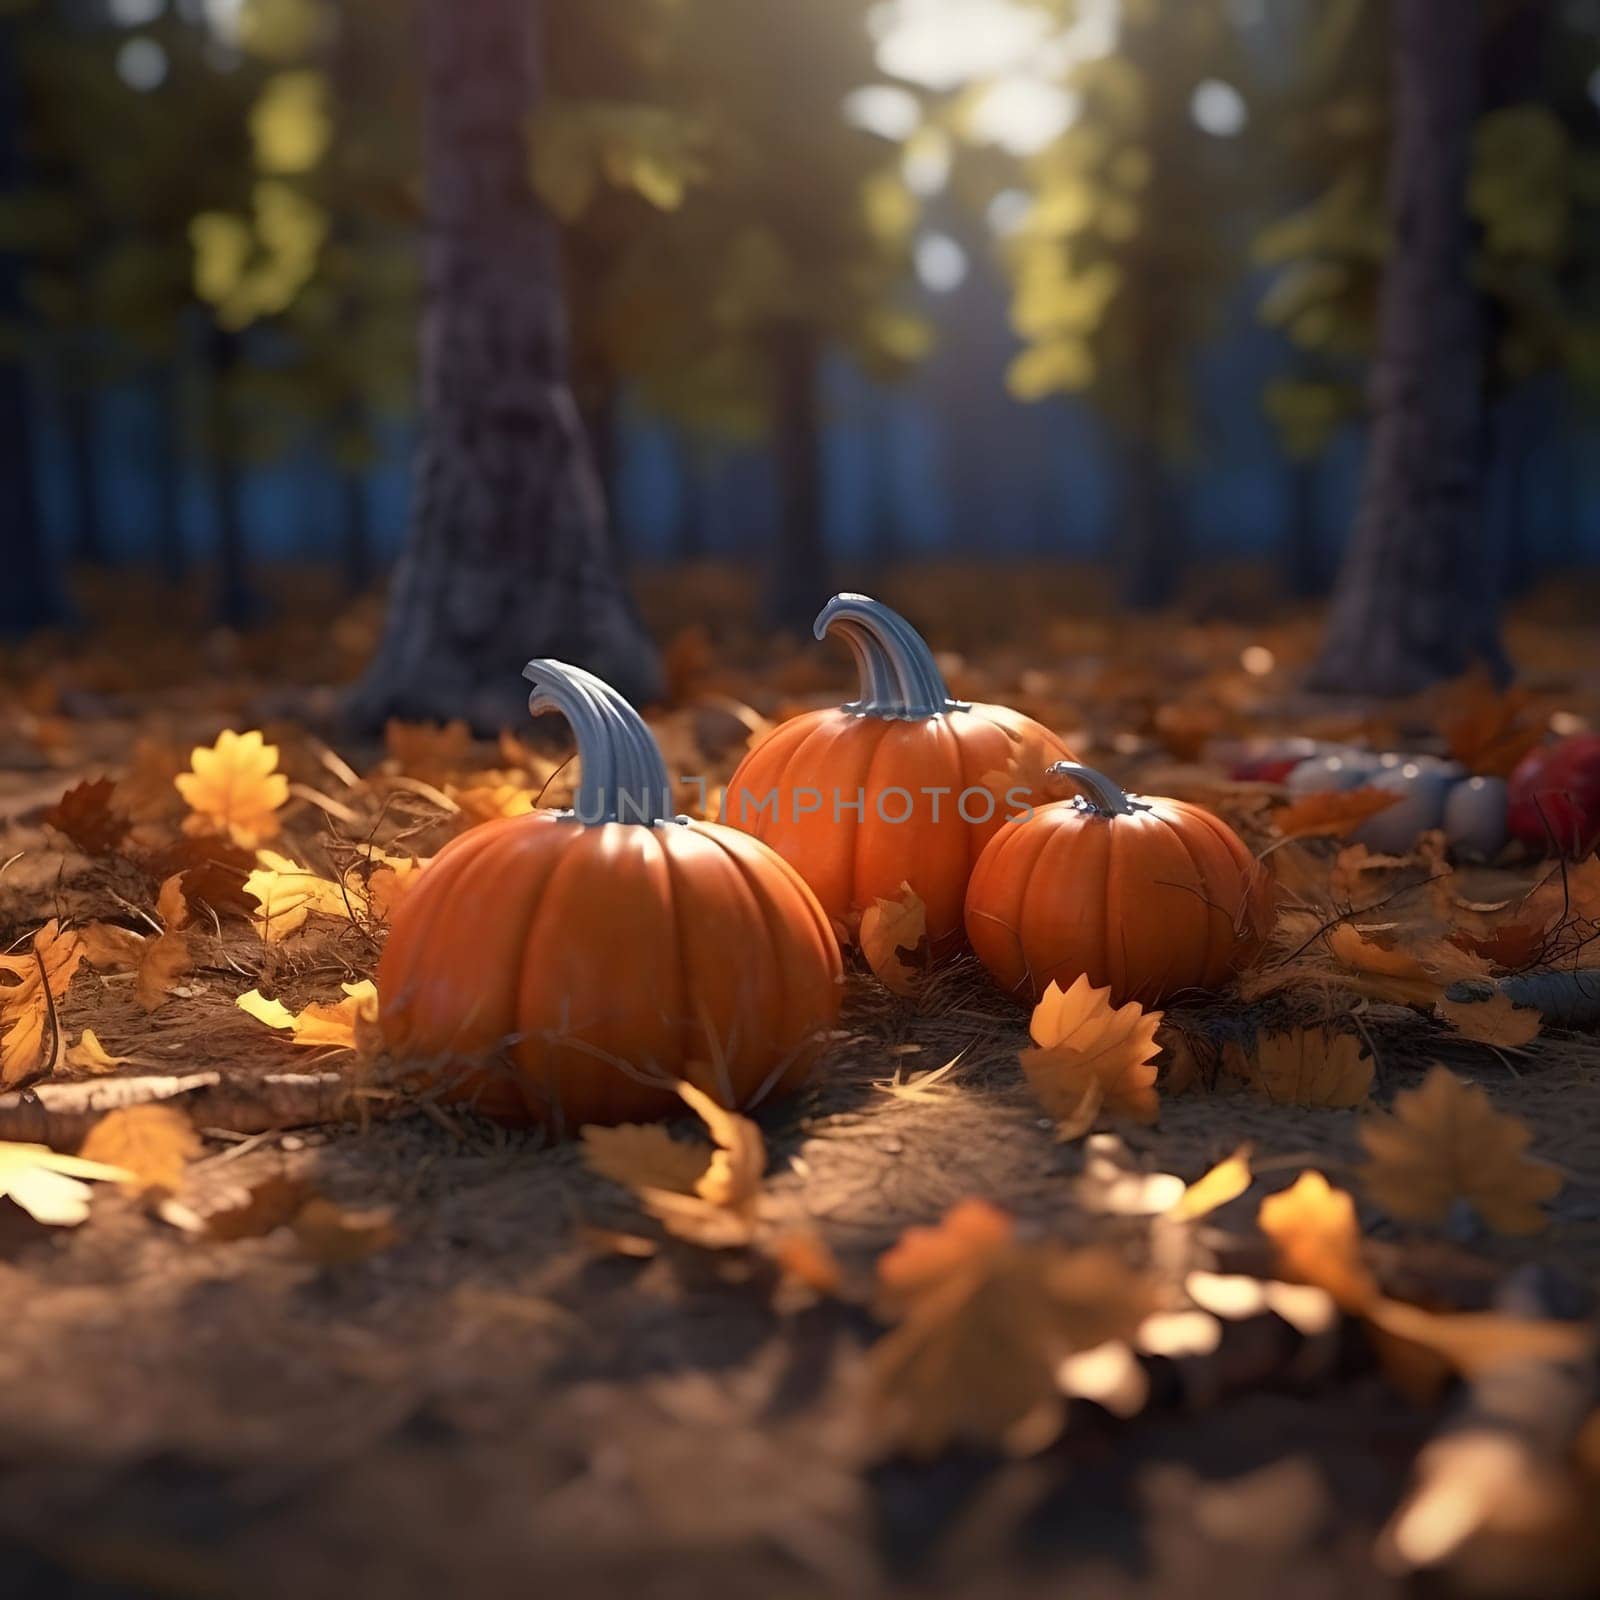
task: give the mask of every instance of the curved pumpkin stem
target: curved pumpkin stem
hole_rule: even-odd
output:
[[[581,765],[581,778],[575,813],[582,823],[627,822],[654,825],[672,816],[670,780],[659,749],[647,726],[623,697],[602,680],[575,666],[545,658],[529,661],[522,675],[535,686],[528,703],[531,715],[553,710],[564,716],[573,729]]]
[[[864,595],[844,593],[835,596],[817,617],[813,632],[818,640],[837,632],[852,649],[860,674],[860,698],[845,708],[863,715],[917,720],[967,708],[966,704],[952,699],[926,642],[906,620],[890,608]]]
[[[1095,811],[1107,815],[1130,815],[1149,808],[1141,802],[1131,798],[1111,779],[1098,771],[1076,763],[1058,762],[1047,768],[1046,778],[1076,786],[1082,792],[1075,798]]]

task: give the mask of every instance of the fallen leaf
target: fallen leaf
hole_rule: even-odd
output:
[[[1458,1373],[1470,1379],[1504,1366],[1528,1363],[1566,1363],[1592,1358],[1596,1344],[1595,1330],[1589,1322],[1517,1317],[1498,1312],[1443,1312],[1382,1298],[1367,1310],[1368,1321],[1388,1334],[1421,1345],[1442,1358]]]
[[[1349,790],[1319,792],[1306,795],[1276,813],[1272,819],[1274,830],[1284,840],[1318,837],[1344,837],[1380,813],[1399,803],[1402,795],[1364,787]]]
[[[1482,1087],[1465,1082],[1440,1065],[1433,1066],[1420,1087],[1397,1094],[1392,1113],[1370,1118],[1360,1131],[1369,1159],[1361,1171],[1363,1187],[1373,1201],[1398,1220],[1437,1223],[1445,1221],[1458,1199],[1469,1202],[1489,1227],[1504,1235],[1524,1235],[1539,1231],[1549,1222],[1540,1204],[1557,1194],[1563,1181],[1554,1169],[1528,1159],[1525,1153],[1533,1135],[1522,1121],[1496,1110]]]
[[[1438,723],[1452,757],[1474,775],[1508,777],[1527,754],[1542,742],[1545,730],[1543,720],[1528,715],[1532,695],[1520,687],[1501,692],[1487,675],[1480,673],[1446,688],[1446,705]]]
[[[267,744],[261,732],[253,730],[242,734],[226,729],[212,747],[197,746],[191,753],[191,771],[179,774],[172,780],[192,814],[184,820],[184,831],[193,834],[215,832],[227,835],[236,845],[250,849],[281,831],[278,812],[289,796],[288,778],[277,770],[279,747]]]
[[[404,774],[435,782],[451,774],[470,769],[472,765],[473,736],[469,725],[464,720],[455,720],[443,725],[404,722],[391,719],[385,728],[385,748],[388,756]]]
[[[885,1442],[918,1457],[929,1457],[958,1442],[1029,1454],[1054,1440],[1065,1414],[1058,1374],[1069,1357],[1115,1342],[1128,1343],[1159,1302],[1152,1285],[1109,1249],[1072,1250],[1054,1242],[1021,1242],[1010,1217],[979,1200],[958,1203],[935,1228],[912,1228],[879,1261],[880,1310],[898,1322],[867,1354],[877,1428]]]
[[[84,958],[83,942],[76,933],[62,933],[55,918],[34,933],[31,950],[21,955],[0,956],[0,972],[17,980],[0,987],[0,1026],[6,1030],[0,1040],[0,1088],[9,1088],[27,1079],[45,1066],[44,1039],[54,1006],[66,993],[72,978]]]
[[[1580,922],[1600,922],[1600,856],[1592,856],[1576,863],[1563,863],[1553,870],[1530,892],[1522,907],[1521,918],[1542,926],[1547,931],[1563,923]]]
[[[521,783],[508,780],[482,783],[465,787],[446,784],[444,793],[457,807],[465,824],[471,826],[505,818],[529,815],[538,803],[538,793]]]
[[[786,1284],[808,1291],[812,1297],[838,1298],[843,1287],[843,1271],[835,1254],[824,1238],[813,1229],[795,1229],[785,1232],[773,1241],[770,1253]]]
[[[755,1232],[757,1204],[767,1155],[758,1125],[725,1108],[689,1082],[676,1085],[680,1097],[702,1119],[716,1144],[711,1151],[674,1139],[668,1129],[656,1125],[586,1126],[581,1130],[584,1160],[591,1170],[633,1192],[645,1210],[675,1236],[707,1248],[726,1248],[749,1243]]]
[[[374,1042],[378,1011],[378,997],[375,983],[370,979],[341,985],[345,999],[329,1004],[313,1002],[294,1014],[278,999],[267,999],[255,988],[237,997],[236,1006],[274,1030],[289,1032],[296,1046],[368,1050]]]
[[[1543,1019],[1538,1010],[1518,1007],[1504,994],[1497,990],[1488,999],[1473,1001],[1441,1000],[1435,1013],[1468,1039],[1496,1047],[1519,1048],[1531,1042],[1540,1032]]]
[[[59,801],[44,813],[42,821],[66,836],[79,851],[91,857],[101,857],[113,854],[126,839],[131,825],[129,817],[114,806],[115,785],[109,776],[82,782],[65,792]]]
[[[1262,1200],[1257,1223],[1273,1244],[1280,1273],[1291,1281],[1310,1284],[1326,1291],[1345,1310],[1362,1311],[1377,1300],[1377,1284],[1364,1263],[1360,1230],[1353,1200],[1347,1192],[1332,1187],[1321,1173],[1309,1169],[1289,1188]]]
[[[1249,1051],[1230,1046],[1227,1055],[1229,1066],[1264,1098],[1276,1104],[1326,1108],[1351,1108],[1366,1102],[1374,1078],[1374,1062],[1357,1036],[1320,1030],[1300,1029],[1284,1033],[1260,1035]]]
[[[916,995],[924,974],[927,948],[925,905],[908,884],[902,884],[898,899],[877,898],[862,914],[859,932],[860,947],[873,972],[885,986],[894,992],[908,997]]]
[[[1057,1121],[1068,1138],[1087,1132],[1102,1112],[1147,1123],[1155,1121],[1159,1111],[1155,1059],[1162,1049],[1156,1037],[1164,1013],[1146,1011],[1134,1001],[1115,1008],[1109,1002],[1110,988],[1097,989],[1082,975],[1064,992],[1053,981],[1033,1012],[1029,1031],[1037,1047],[1019,1053],[1030,1086],[1045,1112]]]
[[[1393,927],[1359,927],[1345,921],[1328,930],[1324,937],[1327,948],[1347,973],[1340,978],[1368,997],[1431,1010],[1442,997],[1444,989],[1457,981],[1489,978],[1488,964],[1480,957],[1436,937],[1395,944],[1383,943],[1384,936],[1404,932]]]
[[[88,1218],[92,1191],[84,1180],[124,1183],[134,1176],[123,1169],[80,1157],[61,1154],[42,1144],[0,1142],[0,1197],[6,1197],[39,1222],[47,1225],[76,1226]]]
[[[325,1198],[313,1197],[305,1202],[289,1224],[304,1254],[322,1266],[341,1266],[355,1264],[394,1246],[399,1238],[391,1211],[380,1208],[357,1210],[346,1209]]]
[[[157,915],[165,930],[158,936],[143,942],[135,983],[135,996],[146,1011],[154,1011],[166,1002],[181,978],[191,970],[193,961],[187,929],[189,906],[183,891],[181,877],[174,875],[163,884],[158,896]]]
[[[127,767],[115,784],[111,805],[137,824],[161,824],[174,819],[182,809],[182,801],[173,781],[185,766],[183,754],[177,745],[162,739],[142,737],[136,740]]]
[[[78,1043],[68,1046],[62,1062],[70,1070],[82,1073],[97,1074],[111,1072],[133,1058],[122,1056],[113,1056],[104,1048],[94,1030],[86,1027],[82,1030]]]
[[[1194,1221],[1206,1216],[1247,1192],[1252,1182],[1250,1147],[1246,1144],[1186,1188],[1183,1195],[1167,1215],[1178,1221]]]
[[[261,1180],[227,1204],[206,1213],[202,1219],[205,1230],[211,1237],[228,1242],[265,1236],[291,1223],[315,1193],[307,1180],[278,1173]]]
[[[361,917],[366,911],[366,897],[357,886],[328,879],[286,857],[266,849],[257,852],[257,866],[245,877],[244,892],[260,907],[254,918],[262,937],[269,943],[280,942],[301,928],[312,913],[348,921]]]
[[[186,1164],[201,1152],[203,1145],[188,1118],[176,1108],[156,1103],[112,1109],[91,1128],[79,1153],[83,1158],[125,1171],[124,1186],[137,1191],[175,1193],[181,1185]]]

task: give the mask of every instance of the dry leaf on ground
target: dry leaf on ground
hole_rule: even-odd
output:
[[[0,1197],[8,1198],[40,1223],[59,1226],[76,1226],[88,1218],[92,1191],[85,1180],[122,1183],[134,1176],[123,1169],[80,1157],[63,1155],[41,1144],[0,1142]]]
[[[1168,1214],[1173,1220],[1192,1221],[1206,1216],[1244,1194],[1252,1183],[1251,1148],[1246,1144],[1185,1189],[1181,1198]]]
[[[193,961],[187,928],[189,909],[180,875],[174,875],[164,882],[158,895],[157,914],[164,930],[159,936],[145,940],[142,946],[135,984],[135,996],[146,1011],[153,1011],[165,1003],[180,979],[191,970]]]
[[[171,1106],[148,1103],[109,1111],[90,1131],[80,1151],[82,1158],[124,1170],[130,1176],[123,1180],[128,1188],[143,1192],[156,1191],[175,1193],[181,1186],[186,1163],[201,1153],[202,1143],[186,1115]]]
[[[8,1088],[22,1082],[45,1067],[45,1034],[54,1006],[65,994],[85,954],[82,939],[75,933],[63,933],[54,918],[34,934],[30,949],[20,954],[0,956],[0,974],[15,980],[0,986],[0,1070],[0,1088]]]
[[[1308,794],[1276,813],[1272,819],[1275,831],[1284,840],[1318,837],[1343,837],[1400,801],[1400,795],[1372,788],[1359,788],[1345,791],[1331,791]]]
[[[1225,1056],[1230,1070],[1249,1083],[1258,1094],[1276,1104],[1324,1108],[1349,1108],[1361,1105],[1369,1097],[1374,1075],[1374,1062],[1357,1036],[1314,1029],[1298,1029],[1283,1033],[1259,1035],[1250,1049],[1229,1046]]]
[[[1420,1087],[1397,1095],[1392,1113],[1371,1118],[1360,1131],[1369,1160],[1362,1170],[1363,1187],[1371,1199],[1397,1220],[1436,1223],[1445,1221],[1458,1201],[1469,1202],[1488,1226],[1503,1234],[1520,1235],[1540,1231],[1549,1220],[1541,1205],[1560,1191],[1562,1179],[1553,1168],[1526,1158],[1531,1132],[1521,1120],[1497,1111],[1483,1088],[1465,1081],[1436,1064]]]
[[[907,884],[903,884],[897,899],[878,898],[863,912],[859,932],[860,947],[872,971],[886,987],[903,996],[915,996],[924,975],[927,956],[925,908],[921,899]]]
[[[130,818],[115,806],[115,784],[109,777],[82,782],[67,790],[56,804],[44,812],[43,821],[67,837],[78,850],[92,858],[113,854],[126,840],[131,825]]]
[[[287,1032],[296,1046],[351,1049],[365,1051],[374,1044],[379,1002],[375,982],[367,979],[341,985],[345,998],[334,1003],[310,1003],[298,1013],[291,1013],[281,1000],[267,998],[253,988],[237,998],[237,1007],[274,1030]]]
[[[281,823],[277,813],[289,797],[288,777],[277,771],[279,747],[267,744],[261,732],[254,730],[242,734],[226,729],[212,747],[197,746],[191,753],[191,770],[172,779],[192,814],[184,820],[184,830],[190,834],[214,832],[224,834],[240,847],[253,848],[280,831]]]
[[[285,856],[266,849],[257,851],[257,866],[247,875],[243,890],[260,907],[254,918],[264,939],[270,943],[280,942],[303,926],[312,912],[338,919],[355,920],[366,913],[366,898],[359,888],[327,879]]]
[[[706,1126],[716,1144],[712,1151],[674,1139],[668,1129],[656,1125],[586,1126],[581,1130],[584,1160],[591,1170],[632,1191],[645,1209],[675,1236],[711,1249],[746,1245],[754,1235],[757,1207],[766,1160],[765,1142],[756,1123],[723,1107],[690,1083],[679,1083],[676,1091]]]
[[[452,774],[473,769],[473,734],[464,720],[455,720],[443,725],[403,722],[392,718],[385,727],[385,745],[387,756],[406,775],[436,782]]]
[[[1311,1284],[1326,1291],[1346,1310],[1362,1311],[1377,1299],[1377,1284],[1363,1261],[1361,1233],[1351,1195],[1330,1185],[1320,1172],[1305,1171],[1293,1186],[1261,1201],[1257,1223],[1273,1244],[1281,1274],[1292,1281]]]
[[[1501,692],[1484,673],[1450,686],[1439,725],[1452,757],[1474,775],[1508,777],[1523,758],[1544,740],[1545,722],[1538,716],[1528,714],[1532,696],[1520,687]]]
[[[1531,1042],[1540,1033],[1543,1018],[1537,1010],[1517,1006],[1503,993],[1497,991],[1485,1000],[1461,1001],[1444,998],[1437,1007],[1436,1015],[1456,1029],[1462,1036],[1477,1042],[1502,1048],[1519,1048]]]
[[[112,1072],[132,1059],[131,1057],[111,1055],[105,1048],[93,1029],[84,1027],[77,1043],[70,1045],[64,1053],[63,1064],[69,1071],[87,1074],[100,1074]]]
[[[911,1229],[878,1263],[881,1311],[898,1322],[868,1353],[877,1431],[886,1444],[920,1457],[932,1456],[957,1441],[1026,1454],[1048,1445],[1058,1432],[1065,1412],[1057,1374],[1067,1357],[1115,1342],[1128,1343],[1159,1302],[1153,1287],[1110,1249],[1073,1250],[1052,1242],[1020,1242],[1010,1217],[981,1201],[969,1200],[954,1207],[936,1227]]]
[[[1021,1051],[1020,1057],[1028,1082],[1044,1110],[1061,1125],[1064,1137],[1077,1137],[1089,1131],[1101,1115],[1125,1116],[1144,1123],[1155,1122],[1159,1109],[1154,1060],[1162,1048],[1156,1037],[1164,1013],[1146,1011],[1134,1001],[1115,1008],[1109,1002],[1110,988],[1097,989],[1082,975],[1064,992],[1053,981],[1033,1013],[1029,1030],[1037,1048]]]

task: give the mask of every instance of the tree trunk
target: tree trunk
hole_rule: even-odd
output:
[[[367,474],[357,468],[343,467],[339,473],[341,585],[346,597],[357,597],[364,593],[373,581],[374,567],[372,528]]]
[[[218,621],[238,629],[258,619],[261,608],[249,577],[248,542],[243,503],[244,483],[230,381],[240,358],[240,336],[214,326],[207,331],[206,348],[209,382],[206,429],[210,465],[217,566],[215,608]]]
[[[1470,242],[1465,194],[1479,93],[1480,0],[1394,0],[1395,126],[1388,178],[1392,244],[1382,287],[1379,340],[1371,387],[1374,422],[1360,512],[1336,588],[1330,624],[1310,686],[1335,692],[1404,695],[1484,662],[1499,676],[1507,670],[1499,639],[1496,575],[1486,553],[1483,526],[1483,307],[1469,278]]]
[[[1181,586],[1185,550],[1175,507],[1176,495],[1168,465],[1162,457],[1159,444],[1142,432],[1129,436],[1123,450],[1121,521],[1114,529],[1114,555],[1120,602],[1125,609],[1136,612],[1156,612],[1171,603]]]
[[[816,331],[799,322],[787,322],[775,329],[772,336],[773,378],[773,447],[780,499],[778,541],[767,604],[768,617],[774,626],[808,634],[817,614],[833,592],[823,526],[823,485],[822,428],[819,410],[820,359]]]
[[[184,459],[183,438],[183,382],[176,362],[160,371],[151,384],[155,406],[152,457],[152,467],[156,488],[156,526],[152,543],[162,579],[175,586],[184,580],[188,564],[183,522]]]
[[[0,481],[5,482],[5,571],[0,586],[0,633],[18,633],[63,620],[67,610],[47,553],[33,457],[34,408],[26,367],[16,358],[0,362]],[[20,128],[23,120],[16,57],[16,23],[0,23],[0,193],[14,190],[22,181]],[[20,266],[14,257],[0,258],[0,321],[17,322],[24,316]]]
[[[660,665],[625,591],[609,545],[601,488],[571,390],[555,238],[528,182],[526,128],[539,92],[532,0],[427,0],[424,31],[428,250],[422,336],[422,428],[410,535],[395,576],[386,632],[370,669],[346,707],[351,722],[371,728],[390,716],[435,719],[465,716],[484,731],[514,725],[527,713],[521,669],[530,657],[549,656],[583,665],[636,701],[660,693]]]
[[[97,437],[95,396],[90,385],[77,374],[68,374],[63,393],[64,411],[64,441],[67,449],[73,516],[73,559],[85,565],[98,566],[105,564],[107,555],[100,491],[100,460]]]
[[[1285,589],[1292,598],[1305,600],[1323,596],[1328,588],[1318,504],[1318,464],[1316,459],[1296,456],[1288,462],[1283,579]]]

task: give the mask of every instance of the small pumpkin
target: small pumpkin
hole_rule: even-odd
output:
[[[377,974],[383,1042],[395,1057],[427,1062],[450,1097],[506,1121],[541,1121],[557,1128],[655,1118],[679,1109],[672,1080],[689,1079],[730,1107],[746,1108],[804,1083],[837,1016],[842,994],[840,953],[824,913],[797,873],[763,844],[731,828],[671,817],[671,783],[648,727],[612,688],[578,668],[542,659],[528,664],[531,711],[557,710],[573,725],[582,767],[576,809],[496,820],[471,829],[441,850],[397,909]]]
[[[960,943],[965,889],[977,856],[1008,818],[1041,797],[997,792],[984,779],[1006,772],[1026,741],[1036,741],[1043,762],[1073,756],[1059,738],[1036,721],[1003,706],[953,700],[927,645],[905,618],[866,595],[840,594],[816,618],[814,636],[840,635],[853,651],[860,673],[860,698],[847,704],[804,714],[779,725],[748,754],[727,786],[724,818],[769,844],[802,874],[837,927],[853,931],[860,914],[878,898],[896,898],[907,883],[925,904],[927,935],[936,952]]]
[[[1080,976],[1112,991],[1113,1002],[1158,1003],[1181,992],[1217,988],[1260,947],[1273,923],[1271,877],[1224,821],[1197,806],[1173,799],[1129,797],[1107,777],[1086,767],[1064,764],[1051,768],[1051,777],[1080,790],[1078,797],[1045,805],[1004,825],[981,855],[969,885],[965,910],[966,932],[979,959],[1002,989],[1037,1002],[1052,981],[1066,990]]]

